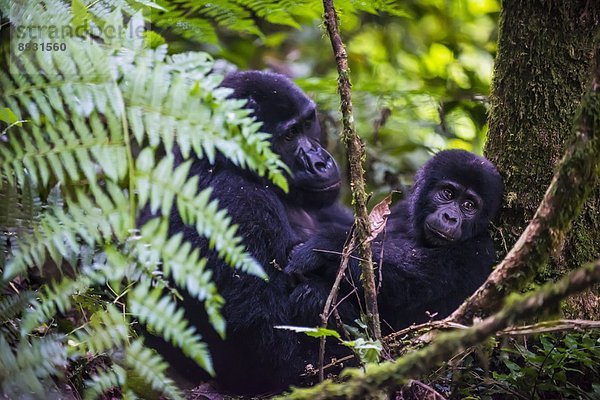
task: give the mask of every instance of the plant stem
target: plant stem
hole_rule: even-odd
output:
[[[366,240],[370,235],[370,229],[369,216],[366,204],[368,197],[366,193],[363,164],[365,157],[364,146],[355,129],[352,109],[351,88],[347,56],[339,31],[338,20],[333,0],[324,0],[324,19],[333,49],[338,71],[338,90],[340,94],[343,129],[341,137],[346,149],[350,172],[350,185],[355,217],[355,240],[358,246],[358,254],[362,271],[361,278],[364,290],[367,325],[371,334],[374,339],[381,339],[381,332],[377,300],[377,295],[370,243]]]

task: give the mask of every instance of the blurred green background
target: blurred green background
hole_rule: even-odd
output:
[[[353,87],[353,103],[357,130],[366,143],[367,158],[366,165],[367,180],[376,198],[410,184],[413,173],[435,151],[447,148],[461,148],[481,153],[487,132],[486,118],[487,100],[496,48],[499,3],[495,0],[352,1],[335,1],[340,19],[342,35],[348,51]],[[250,69],[269,69],[291,76],[319,105],[330,149],[343,167],[344,157],[338,138],[340,130],[339,97],[336,92],[337,71],[330,44],[321,21],[323,10],[321,0],[275,1],[187,1],[158,3],[168,11],[154,11],[151,20],[170,45],[170,51],[205,50],[219,60],[224,72],[231,68]]]

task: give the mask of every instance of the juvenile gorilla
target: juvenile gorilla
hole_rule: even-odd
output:
[[[272,134],[271,147],[290,168],[288,179],[290,190],[287,194],[253,172],[241,169],[219,155],[213,166],[204,160],[195,160],[191,173],[200,176],[200,189],[211,186],[212,197],[219,200],[220,207],[226,208],[247,249],[263,267],[269,278],[269,282],[246,274],[229,266],[208,250],[208,240],[199,236],[194,228],[185,226],[177,215],[173,215],[171,225],[172,232],[183,232],[186,239],[208,256],[218,290],[225,300],[222,312],[227,324],[226,338],[223,342],[210,327],[202,306],[197,300],[188,297],[183,300],[187,318],[199,329],[208,345],[213,358],[217,381],[221,389],[235,393],[256,394],[283,390],[296,380],[307,361],[298,335],[273,326],[290,324],[289,279],[277,266],[284,267],[293,246],[307,238],[317,226],[316,214],[322,207],[330,205],[336,200],[340,185],[340,174],[334,159],[320,144],[321,133],[314,103],[286,77],[273,73],[248,71],[229,74],[221,85],[233,89],[232,98],[248,99],[247,106],[262,125],[262,131]],[[201,370],[190,360],[172,351],[162,351],[179,373],[191,381],[196,382],[206,377]]]
[[[373,258],[380,267],[382,279],[378,300],[384,331],[392,332],[414,323],[426,322],[432,314],[438,319],[447,316],[481,285],[489,274],[495,261],[495,252],[493,242],[487,230],[490,221],[500,207],[503,190],[502,180],[496,168],[486,159],[462,150],[449,150],[438,153],[417,172],[413,188],[408,198],[393,208],[385,235],[381,234],[373,243]],[[295,289],[292,299],[297,308],[303,312],[307,320],[321,312],[327,293],[322,289],[324,280],[331,283],[339,265],[339,257],[334,257],[329,253],[316,252],[312,249],[340,251],[347,231],[330,225],[294,251],[286,269],[289,273],[307,280]],[[359,283],[360,271],[356,262],[350,262],[350,272],[353,282]],[[307,293],[311,293],[313,311],[307,309]],[[344,291],[352,290],[347,284]]]

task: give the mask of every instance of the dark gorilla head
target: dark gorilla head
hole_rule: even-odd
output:
[[[410,201],[410,216],[415,237],[419,243],[429,246],[440,246],[468,240],[486,231],[488,224],[499,208],[502,199],[503,185],[501,177],[493,164],[484,158],[462,150],[447,150],[438,153],[421,168],[416,175]]]
[[[277,153],[290,169],[289,184],[290,190],[287,201],[306,207],[320,207],[333,203],[339,194],[340,184],[340,175],[335,159],[320,145],[321,131],[317,116],[315,104],[287,77],[275,73],[255,71],[230,73],[221,85],[235,90],[230,97],[248,100],[247,107],[253,109],[253,115],[263,124],[262,130],[272,135],[271,144],[272,150]]]

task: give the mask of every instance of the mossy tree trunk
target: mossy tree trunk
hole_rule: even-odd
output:
[[[506,189],[504,206],[495,223],[498,242],[503,251],[510,249],[535,212],[551,179],[554,170],[570,140],[576,110],[589,81],[594,51],[600,46],[600,1],[564,0],[536,1],[503,0],[500,22],[499,47],[495,67],[492,91],[488,141],[485,148],[486,156],[498,166],[505,180]],[[539,280],[553,279],[582,264],[600,257],[600,188],[596,188],[563,247],[555,250],[551,261],[544,270],[538,271]],[[600,297],[597,288],[570,301],[566,309],[568,316],[600,319]]]

